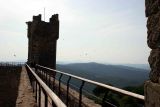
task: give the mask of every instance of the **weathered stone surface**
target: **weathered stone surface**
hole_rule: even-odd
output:
[[[144,86],[145,92],[145,107],[160,107],[160,0],[145,0],[145,4],[146,8],[145,13],[146,11],[146,17],[148,17],[147,26],[148,30],[147,34],[148,32],[147,40],[148,46],[152,49],[150,55],[148,59],[150,65],[151,71],[149,76],[150,78],[150,80],[145,83],[145,88]]]
[[[23,65],[20,78],[20,82],[18,90],[18,94],[16,102],[16,107],[37,107],[34,94],[33,94],[31,85],[29,79],[27,72],[24,66]]]
[[[15,107],[16,103],[16,101],[19,91],[18,93],[18,89],[20,81],[21,71],[21,67],[7,66],[5,66],[1,65],[0,68],[0,107]]]
[[[148,60],[151,68],[150,77],[150,79],[154,82],[158,82],[158,80],[160,76],[160,49],[155,49],[151,51],[150,55]]]
[[[157,13],[160,9],[160,0],[145,0],[145,2],[146,10],[145,8],[146,17],[150,16]]]
[[[156,49],[160,43],[159,44],[160,40],[160,10],[158,13],[148,17],[147,25],[148,31],[148,35],[147,40],[148,46],[152,49]]]
[[[159,107],[160,105],[160,84],[151,82],[152,81],[147,81],[145,84],[144,88],[145,90],[144,89],[145,93],[145,107]]]
[[[56,44],[57,40],[59,37],[59,25],[58,14],[54,14],[56,15],[52,15],[51,19],[50,17],[50,22],[47,22],[41,21],[41,15],[35,16],[33,16],[33,21],[31,22],[27,22],[28,28],[28,40],[29,38],[28,47],[28,63],[35,63],[55,69],[56,65]]]
[[[148,33],[147,40],[148,46],[152,49],[150,55],[148,59],[151,69],[150,76],[150,80],[153,82],[158,82],[158,80],[160,76],[160,72],[159,68],[160,64],[160,50],[159,52],[160,46],[160,0],[145,0],[146,10],[146,16],[148,17],[147,24],[147,30],[148,28],[147,35]]]

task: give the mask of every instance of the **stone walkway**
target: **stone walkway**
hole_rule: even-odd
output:
[[[20,78],[20,82],[18,90],[18,96],[16,102],[16,107],[37,107],[36,104],[34,96],[31,85],[29,79],[27,72],[24,66],[23,65],[22,70]]]

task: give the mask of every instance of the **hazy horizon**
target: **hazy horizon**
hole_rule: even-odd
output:
[[[61,61],[57,60],[56,63],[57,64],[67,64],[80,63],[95,63],[104,64],[108,65],[106,64],[113,65],[149,65],[148,61],[147,63],[116,63],[106,62],[102,62],[88,61],[77,61],[79,60],[71,61]],[[27,60],[14,60],[6,61],[8,60],[4,61],[0,61],[1,62],[7,63],[8,62],[27,62]]]
[[[91,62],[120,64],[148,64],[148,58],[150,50],[147,45],[147,35],[145,11],[145,4],[144,0],[134,0],[130,1],[118,0],[108,0],[94,1],[90,0],[80,1],[69,0],[71,1],[63,0],[27,0],[6,0],[4,1],[0,1],[0,10],[1,14],[0,21],[1,22],[0,27],[0,61],[10,61],[27,60],[28,50],[27,28],[26,21],[32,21],[32,16],[35,15],[42,14],[42,21],[44,18],[43,13],[44,7],[46,11],[45,20],[47,22],[52,15],[58,13],[59,15],[60,25],[59,38],[57,42],[57,61],[74,62]]]

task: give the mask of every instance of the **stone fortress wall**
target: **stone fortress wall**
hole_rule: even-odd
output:
[[[145,0],[146,11],[145,9],[145,11],[147,19],[148,17],[147,24],[147,41],[148,45],[151,50],[151,51],[150,55],[148,59],[150,66],[151,69],[149,77],[150,77],[150,80],[145,83],[145,107],[159,107],[160,105],[160,0]]]

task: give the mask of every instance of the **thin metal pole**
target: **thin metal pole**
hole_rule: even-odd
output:
[[[49,73],[48,83],[50,89],[51,87],[51,72],[49,70],[48,75]]]
[[[69,94],[68,96],[69,92],[69,83],[71,79],[71,76],[69,76],[67,83],[67,96],[66,103],[67,107],[68,107],[68,103],[69,105],[68,101],[69,103]]]
[[[43,77],[42,70],[40,69],[39,68],[41,80]]]
[[[61,86],[61,79],[63,75],[62,73],[59,78],[59,90],[58,94],[60,98],[61,88],[60,90]]]
[[[105,94],[102,100],[102,107],[105,107],[105,102],[108,92],[105,92]]]
[[[39,83],[39,96],[38,101],[39,99],[38,104],[39,102],[39,107],[41,107],[41,87]]]
[[[45,97],[45,107],[48,107],[48,97],[46,92],[43,88],[43,92]]]
[[[54,92],[55,88],[55,81],[56,71],[55,74],[53,78],[53,88],[52,88]]]
[[[56,107],[55,103],[52,101],[52,107]]]
[[[44,70],[42,70],[43,74],[43,81],[45,78],[45,74]]]
[[[36,103],[37,101],[37,81],[35,81],[36,85],[36,97],[35,95],[36,99]]]
[[[48,87],[48,85],[47,82],[48,84],[47,79],[48,75],[46,69],[45,72],[45,82]]]
[[[82,83],[79,90],[79,107],[81,107],[82,99],[82,89],[84,85],[85,81],[82,81]]]
[[[33,79],[32,83],[33,81],[32,86],[33,84],[33,94],[35,91],[35,83]]]

